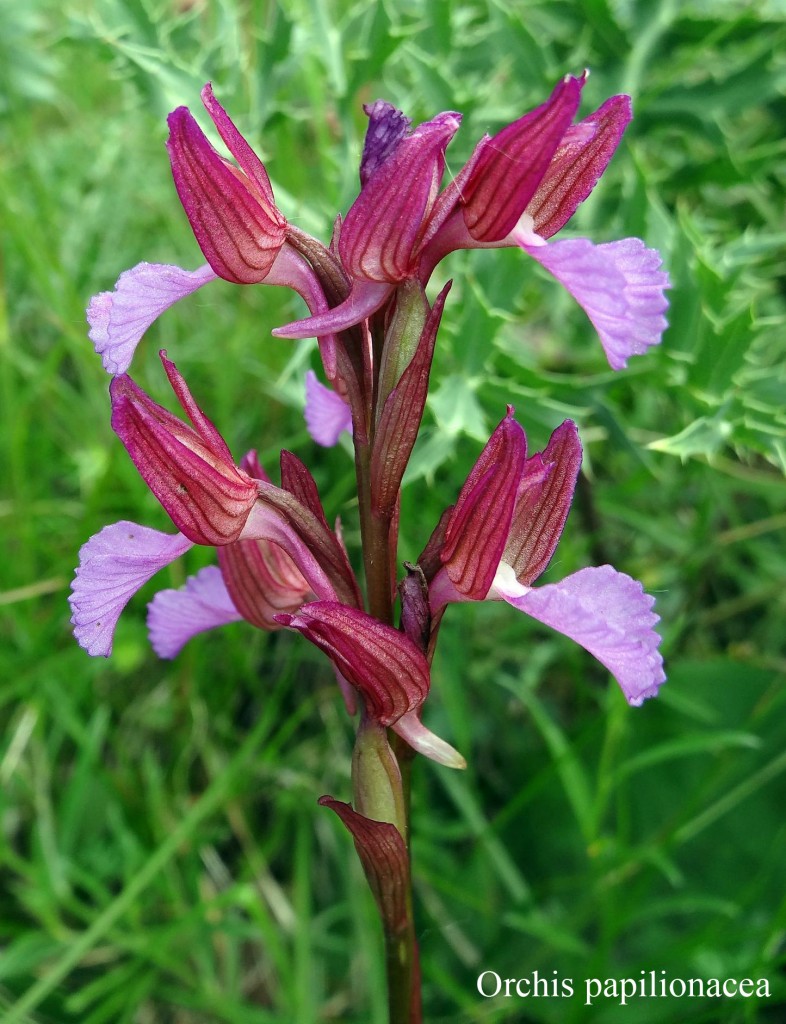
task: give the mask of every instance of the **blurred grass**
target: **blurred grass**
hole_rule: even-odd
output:
[[[194,108],[207,79],[265,158],[286,216],[323,236],[354,195],[365,102],[383,95],[420,120],[443,108],[464,111],[464,126],[448,157],[455,172],[476,138],[539,102],[559,75],[590,66],[586,111],[616,90],[632,91],[636,118],[603,183],[575,221],[598,242],[634,233],[662,249],[673,279],[671,327],[661,348],[612,375],[579,311],[515,251],[455,254],[444,273],[457,276],[435,366],[433,395],[403,506],[401,557],[414,557],[509,400],[538,447],[566,414],[578,420],[586,446],[585,476],[550,578],[605,560],[645,581],[661,612],[670,680],[660,698],[633,712],[584,652],[497,607],[457,607],[446,619],[427,718],[469,757],[465,775],[419,764],[414,799],[415,865],[428,1021],[777,1022],[784,1012],[784,746],[784,471],[786,464],[783,219],[786,20],[779,4],[573,0],[567,3],[327,0],[189,2],[34,0],[0,7],[0,394],[3,479],[0,504],[6,548],[0,579],[2,662],[0,777],[0,1005],[3,1022],[155,1024],[384,1022],[385,1005],[377,923],[348,839],[314,803],[326,791],[346,799],[351,738],[328,668],[293,635],[259,636],[241,624],[196,640],[173,664],[156,662],[146,643],[143,594],[122,617],[112,660],[92,663],[71,640],[65,596],[80,543],[106,523],[125,517],[166,528],[166,520],[109,430],[105,376],[85,336],[85,302],[140,259],[197,266],[201,259],[173,192],[163,145],[166,113],[181,102]],[[166,347],[238,454],[254,444],[271,470],[281,446],[295,450],[313,466],[330,515],[340,514],[350,546],[357,538],[347,453],[316,450],[302,427],[300,381],[314,349],[271,340],[269,330],[299,311],[286,293],[216,284],[164,316],[138,351],[133,372],[150,392],[164,397],[156,349]],[[522,978],[537,970],[549,978],[626,977],[652,970],[674,977],[768,977],[772,1000],[651,1000],[482,1000],[474,984],[481,970]],[[201,554],[145,590],[181,581]]]

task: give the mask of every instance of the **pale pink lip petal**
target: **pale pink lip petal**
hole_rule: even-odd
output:
[[[498,574],[494,584],[495,593],[515,607],[574,640],[597,658],[615,677],[630,704],[636,706],[656,694],[665,677],[658,648],[660,638],[653,628],[659,617],[651,610],[655,600],[646,593],[639,582],[607,565],[580,570],[558,583],[530,589],[517,584],[512,572]]]
[[[646,248],[641,239],[629,238],[596,246],[587,239],[564,240],[536,246],[527,244],[521,246],[559,281],[582,307],[597,330],[612,369],[623,369],[631,355],[644,353],[651,346],[658,344],[667,325],[663,315],[668,305],[664,292],[669,286],[668,275],[660,269],[661,257],[657,251]]]
[[[336,445],[343,431],[352,432],[352,421],[350,408],[340,395],[320,382],[314,372],[309,370],[305,377],[306,402],[304,414],[307,427],[312,439],[325,448]]]
[[[69,600],[76,639],[89,654],[107,656],[111,653],[114,630],[120,614],[131,597],[157,572],[192,547],[192,542],[181,534],[168,534],[128,521],[121,521],[105,527],[85,543],[80,550],[80,564],[76,571]]]
[[[216,566],[206,566],[186,581],[185,585],[177,589],[168,589],[158,592],[148,606],[147,624],[152,647],[160,658],[170,659],[176,656],[188,640],[199,633],[223,625],[242,620],[242,616],[235,607],[224,583],[220,569]]]
[[[87,311],[87,319],[90,326],[89,336],[102,360],[103,368],[110,374],[124,373],[130,366],[135,349],[145,332],[164,311],[178,301],[216,278],[215,272],[207,265],[191,272],[175,266],[155,264],[143,262],[121,274],[113,292],[103,292],[93,297]]]

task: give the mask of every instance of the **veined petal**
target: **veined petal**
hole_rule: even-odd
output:
[[[140,474],[181,531],[197,544],[220,545],[237,540],[256,500],[257,484],[235,465],[223,438],[195,403],[184,381],[172,363],[162,354],[162,361],[179,401],[193,423],[192,428],[154,401],[126,375],[115,376],[110,385],[112,404],[112,425],[129,453]]]
[[[364,104],[363,109],[369,119],[360,166],[361,187],[365,185],[374,172],[393,154],[401,142],[406,136],[411,126],[411,120],[389,102],[377,99],[373,104]]]
[[[444,151],[460,125],[461,115],[454,112],[444,112],[417,127],[413,132],[400,140],[392,152],[369,177],[342,223],[338,250],[344,267],[353,278],[386,283],[396,283],[413,274],[417,243],[437,194],[444,168]]]
[[[103,528],[80,548],[80,564],[76,571],[69,600],[76,639],[89,654],[108,656],[111,652],[114,632],[118,618],[130,598],[156,573],[190,548],[193,543],[181,534],[170,535],[129,521],[121,521]]]
[[[281,449],[280,458],[281,488],[288,492],[292,495],[315,516],[325,530],[330,531],[317,485],[312,474],[303,462],[289,450]]]
[[[407,636],[358,609],[332,602],[307,603],[294,615],[285,614],[276,617],[281,624],[299,631],[316,646],[325,652],[342,674],[364,697],[369,714],[384,726],[392,725],[408,712],[417,709],[427,697],[430,681],[429,669],[424,655]]]
[[[320,549],[310,542],[312,538],[303,539],[304,530],[299,531],[293,526],[292,518],[287,515],[286,505],[280,508],[261,500],[251,511],[241,536],[241,542],[258,541],[275,544],[287,554],[314,594],[322,600],[336,600],[336,588],[331,577],[336,578],[329,563],[327,572],[323,566],[328,560]],[[275,494],[282,490],[269,483],[266,494]],[[316,524],[317,531],[321,524]],[[317,554],[312,550],[317,547]]]
[[[636,706],[656,694],[665,677],[658,647],[661,637],[652,629],[659,618],[652,610],[654,598],[644,592],[641,583],[607,565],[580,570],[558,583],[532,589],[518,585],[511,568],[503,563],[493,585],[490,597],[500,597],[515,607],[576,641],[599,660],[616,679],[630,704]]]
[[[519,485],[524,468],[526,453],[526,437],[522,428],[513,418],[513,409],[509,407],[508,415],[502,420],[487,443],[466,481],[448,521],[440,557],[453,584],[468,599],[483,600],[493,580],[507,541]]]
[[[223,141],[242,170],[259,191],[266,201],[273,219],[283,221],[283,217],[276,207],[273,193],[268,174],[262,162],[239,131],[225,110],[213,95],[212,83],[206,83],[201,92],[201,99]]]
[[[294,612],[307,600],[313,597],[311,588],[288,554],[278,545],[266,540],[241,540],[217,548],[220,570],[227,591],[234,605],[246,620],[261,629],[272,631],[280,628],[275,615],[287,612]]]
[[[545,450],[527,461],[521,482],[510,532],[502,559],[512,566],[520,583],[529,585],[543,573],[550,561],[560,537],[570,509],[582,457],[582,449],[575,424],[568,420],[554,431]]]
[[[87,312],[87,319],[90,326],[89,336],[102,360],[103,368],[110,374],[124,373],[130,366],[135,349],[145,332],[162,313],[176,302],[218,277],[209,264],[191,272],[176,266],[155,264],[143,262],[121,274],[113,292],[102,292],[91,299]]]
[[[309,434],[320,446],[331,447],[337,443],[342,432],[347,431],[351,434],[352,428],[351,411],[347,403],[336,392],[322,384],[313,371],[308,370],[305,379],[306,401],[304,415]]]
[[[533,219],[535,231],[543,238],[549,239],[572,217],[579,204],[589,196],[611,159],[632,116],[630,96],[620,95],[610,98],[596,111],[568,130],[553,157],[537,191],[525,209]]]
[[[393,290],[393,284],[368,281],[359,279],[354,281],[349,295],[342,303],[326,312],[286,324],[272,331],[273,336],[283,338],[300,339],[320,336],[345,330],[361,322],[379,309],[384,303]]]
[[[559,281],[582,307],[597,330],[612,369],[625,368],[630,355],[645,353],[648,347],[658,344],[667,325],[664,313],[669,305],[664,293],[669,286],[668,274],[659,269],[662,261],[658,251],[646,248],[640,239],[628,238],[618,241],[596,245],[586,239],[563,240],[539,246],[524,244],[523,248]]]
[[[265,278],[285,239],[287,221],[271,201],[272,194],[266,174],[261,185],[256,160],[253,179],[220,156],[211,145],[187,108],[179,107],[168,116],[170,135],[167,143],[176,189],[197,241],[205,257],[218,275],[235,284],[256,284]],[[222,112],[218,123],[248,164],[250,150],[218,103],[213,98],[209,110],[215,121],[217,111]]]
[[[344,549],[336,536],[316,514],[290,493],[269,483],[259,482],[259,500],[251,511],[239,540],[263,540],[275,544],[286,552],[313,592],[321,601],[340,601],[347,605],[359,606],[361,602],[359,587]]]
[[[158,592],[148,606],[147,626],[152,647],[160,658],[173,659],[189,639],[201,632],[237,621],[242,621],[243,617],[233,603],[217,566],[207,566],[189,578],[182,587],[162,590]]]
[[[547,102],[517,120],[484,143],[472,173],[463,190],[464,219],[472,237],[479,241],[492,242],[505,238],[513,229],[538,187],[560,142],[571,123],[578,106],[584,80],[567,75],[556,86]]]

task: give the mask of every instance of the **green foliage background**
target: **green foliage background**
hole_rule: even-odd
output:
[[[786,417],[783,187],[786,176],[786,11],[780,1],[630,0],[290,0],[31,0],[0,5],[0,359],[3,534],[0,713],[0,1015],[6,1024],[305,1024],[328,1020],[384,1024],[385,999],[376,916],[346,833],[315,801],[324,792],[348,799],[351,732],[328,667],[297,635],[262,635],[241,624],[195,640],[174,663],[157,662],[146,643],[144,598],[204,564],[204,551],[164,574],[123,615],[111,661],[91,661],[71,640],[65,594],[80,544],[106,523],[125,517],[166,529],[167,521],[109,428],[106,377],[85,335],[85,302],[140,259],[197,266],[202,260],[175,195],[163,146],[167,111],[197,101],[206,79],[267,161],[278,200],[288,218],[323,237],[353,197],[364,122],[360,104],[382,95],[421,120],[444,108],[464,111],[464,125],[448,156],[455,172],[477,138],[540,102],[560,75],[590,66],[585,112],[617,90],[633,94],[636,119],[602,184],[570,226],[600,242],[632,234],[661,249],[672,277],[670,328],[661,347],[612,374],[580,310],[516,251],[455,254],[444,271],[455,278],[435,365],[432,398],[404,500],[401,557],[414,557],[510,401],[537,449],[567,414],[578,421],[587,452],[579,496],[548,579],[609,560],[658,595],[669,680],[658,699],[631,710],[596,663],[568,641],[496,605],[453,608],[444,628],[426,720],[468,756],[465,774],[418,763],[414,797],[415,875],[428,1022],[777,1022],[784,1010],[786,701],[784,628]],[[285,292],[217,283],[171,310],[151,331],[133,363],[137,380],[166,402],[156,351],[165,346],[238,456],[253,444],[273,472],[280,447],[292,448],[314,468],[330,516],[340,515],[350,547],[358,541],[348,452],[317,450],[302,427],[302,372],[316,361],[312,344],[274,341],[268,331],[301,311]],[[604,999],[585,1007],[582,978],[637,977],[650,970],[672,977],[768,978],[770,1000]],[[483,969],[508,977],[574,978],[575,998],[481,999],[475,981]]]

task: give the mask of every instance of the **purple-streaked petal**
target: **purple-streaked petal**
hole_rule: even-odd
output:
[[[510,532],[502,559],[513,567],[519,582],[528,586],[545,571],[557,545],[570,509],[582,458],[582,449],[575,424],[568,419],[554,431],[545,450],[527,460],[521,482]]]
[[[329,528],[316,481],[307,466],[295,454],[283,448],[280,454],[280,465],[281,487],[292,495],[315,516],[327,531]]]
[[[393,284],[368,281],[360,279],[354,281],[350,294],[342,303],[326,312],[286,324],[272,331],[273,336],[283,338],[300,339],[320,336],[345,330],[357,324],[377,311],[384,303],[393,290]]]
[[[526,437],[522,428],[513,418],[513,409],[509,407],[508,414],[497,427],[484,448],[463,486],[447,525],[443,547],[440,556],[450,578],[457,589],[469,599],[476,600],[484,599],[493,580],[507,541],[526,455]]]
[[[197,241],[206,259],[220,277],[237,284],[257,284],[266,277],[286,237],[286,220],[271,200],[269,185],[261,185],[219,155],[209,142],[186,107],[179,107],[168,116],[170,134],[167,144],[175,186]],[[243,145],[242,153],[247,157],[250,149],[214,99],[211,106],[221,111],[224,131],[234,131],[233,142],[238,146]]]
[[[406,635],[374,618],[363,611],[333,602],[315,602],[304,605],[295,615],[283,614],[276,617],[281,624],[299,631],[316,646],[325,652],[342,674],[364,697],[368,714],[387,727],[398,721],[403,715],[420,707],[428,693],[430,682],[429,668],[424,655]]]
[[[586,239],[564,240],[538,246],[526,244],[522,247],[559,281],[582,307],[595,327],[612,368],[616,370],[626,367],[630,355],[642,354],[651,346],[658,344],[667,325],[664,313],[669,305],[664,292],[669,286],[668,274],[660,269],[662,261],[659,252],[647,248],[640,239],[628,238],[618,241],[596,245]]]
[[[240,539],[271,541],[287,553],[314,593],[321,600],[338,601],[355,606],[361,605],[360,591],[345,550],[334,532],[328,529],[313,512],[288,492],[271,484],[259,482],[260,499],[250,513]]]
[[[80,564],[76,570],[69,602],[71,606],[75,638],[91,656],[110,656],[117,619],[128,601],[154,574],[192,547],[192,542],[181,534],[170,535],[129,521],[121,521],[103,528],[80,548]]]
[[[394,150],[369,178],[342,223],[338,247],[342,264],[351,277],[383,283],[396,283],[412,275],[419,237],[435,200],[443,172],[445,149],[459,127],[461,114],[445,112],[422,124],[400,141]]]
[[[217,548],[220,569],[225,585],[234,605],[246,620],[261,629],[272,631],[281,628],[275,617],[279,613],[295,612],[305,601],[314,598],[310,587],[287,553],[278,545],[265,540],[242,540]]]
[[[213,94],[212,83],[206,83],[201,92],[201,99],[223,141],[243,171],[254,185],[258,188],[268,205],[281,217],[275,206],[274,196],[267,171],[262,162],[236,127],[229,116]]]
[[[115,376],[109,386],[112,405],[112,426],[126,448],[140,474],[181,531],[197,544],[220,545],[237,540],[256,501],[257,483],[236,466],[222,437],[196,404],[176,367],[161,353],[162,361],[180,403],[191,419],[193,426],[186,424],[154,401],[126,375]]]
[[[548,101],[506,127],[483,145],[473,171],[463,189],[464,220],[473,239],[485,242],[500,241],[511,232],[537,189],[578,107],[584,79],[567,76],[558,83]]]
[[[155,264],[143,262],[121,274],[113,292],[102,292],[92,298],[87,311],[87,319],[90,326],[89,336],[102,360],[103,368],[110,374],[124,373],[131,363],[135,349],[145,332],[162,313],[176,302],[218,277],[208,264],[191,272],[175,266]]]
[[[278,507],[263,500],[252,509],[241,536],[240,542],[253,541],[271,542],[286,552],[317,598],[324,600],[335,600],[337,596],[329,563],[327,572],[323,566],[329,560],[319,550],[315,553],[310,535],[307,540],[294,528],[285,503]],[[265,486],[267,495],[278,496],[281,489],[269,484]]]
[[[191,577],[179,589],[168,589],[158,592],[148,606],[147,622],[150,641],[155,652],[160,658],[171,659],[177,655],[188,640],[199,633],[244,619],[233,603],[225,585],[219,567],[207,566]]]
[[[490,597],[500,597],[515,607],[574,640],[597,658],[614,676],[630,704],[636,706],[656,694],[665,677],[658,647],[661,638],[653,628],[660,618],[651,610],[655,599],[644,592],[641,583],[607,565],[579,570],[559,583],[531,589],[518,585],[511,568],[503,563],[492,587]]]
[[[424,726],[418,715],[418,711],[412,711],[401,717],[392,727],[393,731],[403,738],[414,750],[426,757],[442,765],[457,769],[466,769],[466,761],[462,755],[451,746]]]
[[[572,216],[579,204],[589,196],[603,173],[620,142],[623,133],[632,116],[630,96],[619,95],[610,98],[596,111],[571,128],[566,133],[526,211],[533,219],[535,231],[545,239],[552,237]]]
[[[347,431],[351,434],[352,430],[351,410],[346,402],[334,391],[320,382],[313,371],[309,370],[306,374],[305,382],[306,400],[304,415],[308,431],[313,440],[325,447],[332,447],[337,443],[342,432]]]
[[[390,157],[408,133],[412,122],[409,118],[387,101],[377,100],[372,104],[362,106],[369,119],[360,166],[360,174],[361,186],[364,186],[373,173]]]

